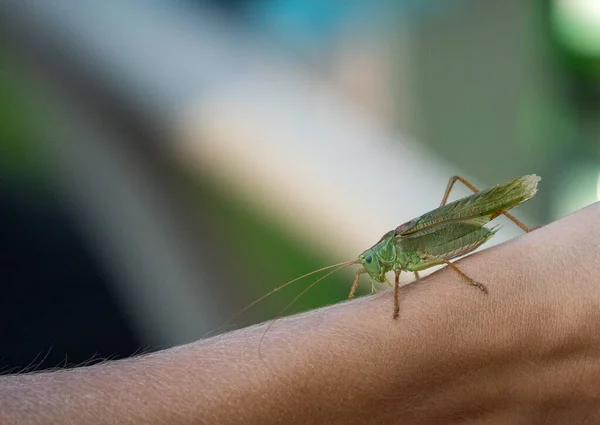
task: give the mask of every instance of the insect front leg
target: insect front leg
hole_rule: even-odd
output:
[[[356,291],[358,286],[361,273],[363,273],[363,270],[359,269],[356,274],[354,279],[353,284],[350,291],[348,299],[350,299],[354,298],[355,294]]]
[[[444,206],[447,202],[451,191],[455,183],[459,181],[465,186],[473,192],[478,194],[479,190],[475,186],[470,183],[465,179],[457,175],[450,178],[447,186],[442,200],[440,206]],[[528,233],[534,229],[527,226],[511,214],[505,211],[499,213],[504,215],[524,231]]]
[[[477,281],[467,275],[459,269],[459,268],[449,261],[445,260],[444,263],[449,267],[455,271],[457,273],[468,283],[477,287],[487,294],[488,293],[488,289],[487,288],[484,284]]]

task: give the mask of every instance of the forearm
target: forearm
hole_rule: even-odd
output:
[[[462,282],[452,270],[444,270],[401,290],[400,317],[393,321],[391,291],[277,321],[265,336],[259,358],[258,345],[266,326],[256,327],[145,356],[71,371],[0,377],[0,423],[204,423],[217,424],[238,423],[259,424],[282,423],[441,423],[453,418],[481,420],[535,419],[541,405],[559,402],[564,406],[587,406],[586,414],[594,414],[600,379],[600,308],[597,284],[600,230],[596,223],[600,208],[595,206],[514,241],[476,254],[458,263],[465,272],[489,286],[488,296]],[[577,246],[577,255],[561,255],[559,261],[545,262],[561,244]],[[550,284],[558,279],[563,285]]]
[[[0,397],[3,415],[8,415],[0,422],[37,423],[42,418],[47,418],[48,423],[146,423],[150,422],[223,424],[230,423],[367,423],[397,403],[387,397],[397,397],[407,390],[397,392],[399,376],[405,375],[409,389],[421,373],[415,366],[424,363],[420,358],[430,349],[410,335],[419,324],[415,321],[409,326],[398,321],[393,328],[385,330],[379,324],[391,319],[391,300],[386,296],[365,299],[276,322],[265,336],[260,359],[258,351],[258,344],[265,327],[256,327],[138,358],[69,371],[6,377],[0,379]],[[407,359],[413,356],[411,367],[398,366],[398,359]]]

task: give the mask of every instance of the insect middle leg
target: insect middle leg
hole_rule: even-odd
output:
[[[399,315],[399,279],[401,271],[397,270],[395,273],[394,295],[394,308],[393,319],[397,319]]]
[[[394,295],[394,310],[393,319],[397,319],[399,315],[399,279],[401,271],[399,270],[395,272]],[[419,281],[420,277],[417,271],[414,271],[415,281]]]
[[[480,191],[465,179],[459,176],[455,175],[450,178],[442,200],[440,206],[444,206],[447,202],[451,191],[455,183],[459,181],[469,189],[475,193]],[[533,230],[535,230],[527,226],[511,214],[507,212],[500,213],[503,214],[514,223],[524,231],[528,233]]]

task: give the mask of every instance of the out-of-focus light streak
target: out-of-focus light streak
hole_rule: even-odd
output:
[[[600,0],[555,0],[552,5],[551,17],[553,26],[560,41],[567,47],[585,55],[596,56],[600,55]]]

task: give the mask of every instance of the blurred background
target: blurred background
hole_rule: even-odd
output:
[[[314,269],[354,258],[390,229],[438,206],[449,176],[459,174],[482,188],[531,172],[543,176],[538,196],[514,212],[531,227],[552,221],[600,199],[600,0],[481,1],[367,0],[87,1],[0,0],[0,372],[70,366],[160,349],[273,318],[311,281],[311,277],[280,291],[229,323],[230,316],[274,287]],[[289,314],[345,300],[354,271],[348,268],[322,282],[285,313]],[[487,247],[519,235],[518,228],[501,218],[504,228]],[[458,186],[453,198],[469,193]],[[367,278],[359,293],[370,293]]]

